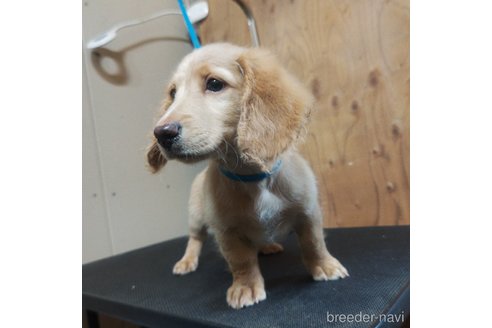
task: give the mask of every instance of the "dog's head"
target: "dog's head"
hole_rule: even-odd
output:
[[[275,57],[267,51],[258,49],[247,49],[227,44],[211,44],[198,49],[183,59],[167,88],[167,94],[162,106],[162,115],[159,119],[154,130],[154,139],[148,150],[148,163],[155,173],[164,165],[167,159],[176,159],[186,162],[193,162],[223,154],[224,149],[233,147],[243,161],[257,164],[264,168],[299,139],[307,122],[313,102],[313,97],[301,84],[281,67]]]

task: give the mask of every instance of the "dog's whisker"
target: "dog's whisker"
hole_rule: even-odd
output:
[[[226,157],[227,149],[225,153],[223,152],[222,151],[220,145],[218,145],[218,146],[214,148],[214,150],[217,154],[218,157],[220,161],[225,163],[226,161]]]
[[[235,156],[236,162],[233,168],[234,169],[236,169],[239,165],[239,159],[240,161],[239,155],[236,150],[234,146],[229,143],[225,138],[222,138],[223,142],[224,141],[226,148],[226,156],[227,158],[228,145],[233,151]]]

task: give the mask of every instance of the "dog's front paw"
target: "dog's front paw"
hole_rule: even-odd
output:
[[[347,269],[334,257],[330,257],[321,261],[315,265],[313,265],[311,270],[313,278],[317,281],[336,280],[340,278],[344,278],[349,276]]]
[[[228,289],[227,294],[227,302],[232,308],[236,309],[240,309],[244,307],[253,305],[261,301],[266,299],[266,293],[263,285],[253,284],[233,283],[233,285]]]
[[[182,259],[176,263],[173,269],[173,274],[178,275],[183,275],[192,272],[196,270],[198,265],[198,258],[184,258]]]

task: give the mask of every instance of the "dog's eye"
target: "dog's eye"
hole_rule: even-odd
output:
[[[169,93],[170,97],[173,99],[175,98],[176,90],[176,88],[172,88]]]
[[[223,89],[224,87],[224,82],[221,81],[214,78],[209,78],[206,82],[206,89],[209,90],[213,92],[217,92]]]

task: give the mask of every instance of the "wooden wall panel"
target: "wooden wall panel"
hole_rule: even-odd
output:
[[[320,198],[325,215],[325,226],[360,226],[409,224],[409,4],[408,0],[288,0],[244,0],[256,19],[261,45],[274,51],[284,65],[310,87],[317,99],[316,111],[310,126],[310,133],[302,149],[317,174],[320,193]],[[245,18],[237,5],[232,0],[209,0],[210,16],[201,26],[199,32],[203,43],[226,41],[241,45],[250,45],[250,40]]]

